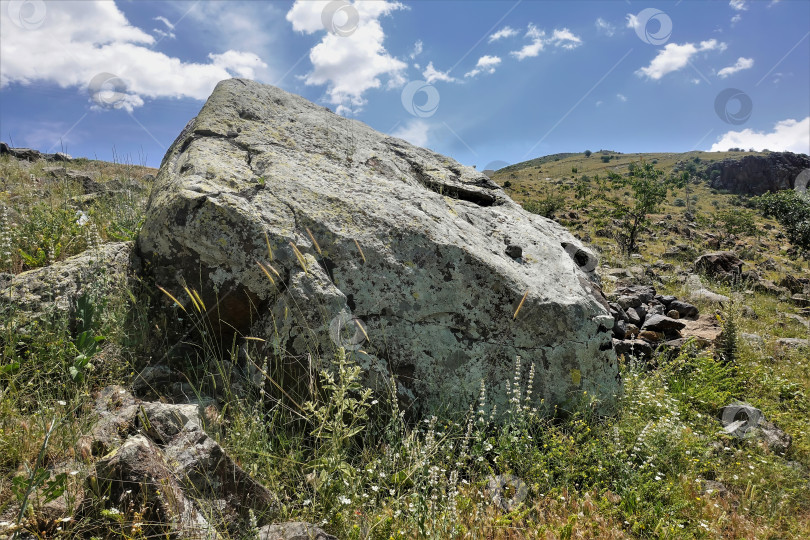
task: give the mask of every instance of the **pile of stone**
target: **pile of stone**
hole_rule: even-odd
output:
[[[32,161],[36,161],[40,159],[44,159],[48,161],[63,162],[69,162],[73,159],[70,155],[61,152],[53,153],[43,153],[33,149],[27,148],[14,148],[4,142],[0,142],[0,155],[4,155],[7,154],[19,160]]]
[[[617,355],[634,356],[638,358],[650,358],[654,350],[661,344],[678,349],[689,339],[694,338],[700,345],[709,345],[720,335],[720,328],[711,316],[701,316],[696,306],[672,296],[657,294],[653,286],[636,285],[619,287],[611,297],[610,312],[614,318],[613,335],[613,344]]]
[[[91,433],[81,439],[78,449],[85,458],[96,460],[87,480],[84,499],[75,513],[89,523],[99,523],[101,533],[105,522],[100,516],[105,511],[123,515],[127,520],[131,510],[138,512],[144,536],[188,538],[253,537],[268,540],[310,538],[334,540],[333,536],[305,522],[272,523],[278,512],[278,498],[246,473],[205,430],[207,418],[217,413],[194,404],[175,404],[141,401],[119,386],[110,386],[99,392],[94,409],[98,419]]]

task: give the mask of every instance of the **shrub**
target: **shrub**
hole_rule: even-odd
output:
[[[608,163],[611,159],[612,156],[608,155],[602,155],[601,157],[601,161],[605,163]]]
[[[775,193],[769,193],[753,198],[754,205],[767,217],[774,217],[784,228],[789,241],[797,248],[804,252],[810,251],[810,199],[792,190],[785,190]]]
[[[686,202],[684,199],[680,198],[676,198],[673,202],[673,205],[677,207],[684,207],[686,206]]]

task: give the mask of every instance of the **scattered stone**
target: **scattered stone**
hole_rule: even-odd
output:
[[[637,308],[628,308],[626,312],[627,313],[628,321],[636,326],[641,327],[643,322],[643,319],[639,313],[637,312]],[[641,306],[638,306],[639,310]]]
[[[665,340],[665,334],[662,332],[658,332],[650,330],[646,330],[642,329],[638,336],[639,338],[651,343],[657,343]]]
[[[675,311],[674,309],[667,312],[667,317],[674,319],[680,319],[680,314],[676,309]]]
[[[89,250],[60,262],[14,275],[11,279],[0,282],[0,299],[3,305],[13,306],[17,313],[27,319],[36,319],[51,311],[67,312],[73,308],[81,294],[89,290],[101,295],[113,290],[125,281],[133,264],[132,243],[128,242],[105,243],[97,250]]]
[[[730,298],[724,295],[713,292],[704,288],[700,289],[694,290],[690,292],[690,299],[695,300],[700,300],[708,302],[722,304],[730,302]]]
[[[778,338],[775,342],[778,346],[789,349],[796,349],[804,347],[810,347],[810,339],[796,338]]]
[[[791,297],[791,301],[796,305],[800,307],[810,307],[810,299],[807,295],[801,294],[795,294]]]
[[[742,272],[743,261],[740,260],[734,252],[728,251],[718,252],[708,253],[701,256],[695,261],[695,270],[703,272],[720,280],[729,281],[738,280]]]
[[[269,491],[243,471],[204,430],[199,406],[188,404],[172,404],[140,401],[118,385],[102,390],[96,400],[95,411],[98,419],[90,434],[80,440],[79,447],[84,457],[101,456],[87,482],[88,495],[82,504],[82,514],[92,518],[101,500],[107,508],[127,508],[130,502],[137,504],[146,503],[150,534],[167,534],[191,537],[220,533],[239,534],[246,531],[252,519],[256,519],[259,525],[265,525],[276,510],[276,500]]]
[[[685,325],[681,331],[682,336],[687,338],[692,337],[696,339],[699,343],[712,344],[717,340],[723,330],[714,316],[706,314],[700,316],[695,320],[689,320],[685,321]]]
[[[669,309],[678,311],[679,318],[692,319],[697,319],[699,315],[699,311],[697,307],[692,304],[678,300],[672,300],[668,305]]]
[[[613,339],[613,343],[617,356],[632,356],[641,359],[649,359],[652,355],[653,349],[649,342],[639,339],[617,340]]]
[[[258,540],[337,540],[337,538],[328,534],[321,529],[309,523],[303,522],[289,522],[287,523],[268,525],[260,528],[258,532]]]
[[[660,332],[679,331],[686,327],[686,323],[680,320],[667,317],[663,315],[653,315],[648,317],[642,327],[642,330],[648,330],[656,332]]]

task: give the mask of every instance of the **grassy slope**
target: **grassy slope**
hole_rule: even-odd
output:
[[[795,313],[795,307],[779,298],[711,284],[719,293],[736,294],[750,310],[740,321],[741,331],[763,336],[763,344],[743,344],[736,365],[729,367],[716,362],[710,353],[686,354],[674,360],[659,359],[654,368],[623,363],[625,392],[616,416],[596,420],[589,412],[589,395],[564,419],[554,422],[537,418],[530,410],[516,410],[509,428],[489,428],[484,414],[456,422],[438,420],[409,427],[397,421],[396,404],[384,395],[356,399],[370,407],[370,417],[329,390],[311,396],[304,430],[299,416],[281,403],[231,391],[227,380],[219,396],[221,415],[212,432],[246,469],[281,497],[280,519],[326,520],[325,528],[343,538],[463,537],[468,538],[613,538],[636,537],[689,538],[801,538],[810,535],[810,501],[806,498],[810,466],[810,431],[805,424],[810,408],[810,367],[806,351],[781,351],[771,342],[774,337],[808,337],[808,329],[782,313]],[[67,507],[47,513],[41,497],[34,497],[27,527],[53,535],[78,535],[88,523],[57,520],[72,517],[71,503],[82,496],[82,480],[92,464],[78,449],[79,436],[87,432],[92,391],[110,383],[131,384],[132,367],[141,360],[147,339],[158,340],[167,331],[146,318],[143,304],[125,290],[105,301],[97,332],[107,337],[104,352],[92,360],[96,367],[83,382],[73,381],[67,371],[77,353],[65,319],[46,321],[34,336],[16,336],[14,314],[0,310],[0,321],[6,329],[0,359],[0,518],[11,521],[18,500],[12,479],[28,477],[27,468],[34,468],[51,419],[60,420],[46,450],[45,469],[78,471],[67,480]],[[698,252],[708,248],[717,229],[710,221],[718,208],[735,208],[735,198],[696,184],[698,224],[690,239],[683,238],[684,208],[666,204],[643,239],[640,258],[622,259],[611,239],[596,236],[602,202],[598,196],[584,205],[573,197],[573,186],[584,175],[606,174],[607,167],[620,173],[637,155],[625,155],[604,165],[597,155],[576,155],[530,167],[499,171],[494,180],[511,183],[509,194],[525,203],[555,192],[566,199],[563,222],[582,237],[589,237],[610,266],[649,266],[672,244],[686,244]],[[33,207],[50,216],[75,216],[79,185],[47,181],[40,163],[27,168],[11,159],[0,160],[0,203],[10,208],[9,223],[0,233],[11,239],[12,250],[46,248],[58,241],[69,247],[59,258],[84,247],[85,230],[43,228],[32,222]],[[779,457],[755,442],[740,442],[719,433],[715,410],[732,399],[744,399],[757,406],[795,438],[789,455]],[[776,223],[758,218],[759,237],[743,237],[729,242],[756,268],[768,257],[775,263],[764,275],[776,279],[788,272],[807,272],[807,263],[789,259]],[[142,215],[145,193],[104,199],[85,207],[104,241]],[[525,483],[527,495],[522,504],[508,512],[488,503],[487,478],[493,474],[513,474]],[[139,538],[142,534],[132,509],[123,509],[123,516],[105,514],[110,538]],[[661,292],[687,296],[680,275],[689,270],[689,261],[675,261],[673,270],[658,271]],[[102,180],[118,177],[139,179],[151,170],[90,161],[82,166],[101,171]],[[684,154],[646,154],[645,159],[668,171]],[[2,271],[20,272],[25,261],[14,251],[12,260]],[[227,368],[231,360],[226,356],[200,359]],[[343,439],[350,425],[364,427],[358,438]],[[728,492],[707,491],[707,481],[721,482]],[[324,433],[324,418],[343,418]],[[724,154],[692,153],[704,159],[728,157]],[[202,369],[197,387],[213,374]],[[347,388],[352,379],[348,373],[337,386]]]

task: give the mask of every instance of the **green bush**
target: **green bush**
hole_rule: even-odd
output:
[[[768,193],[753,199],[754,205],[767,217],[774,217],[784,228],[789,241],[800,250],[806,253],[810,250],[810,198],[791,190],[785,190],[774,193]]]

